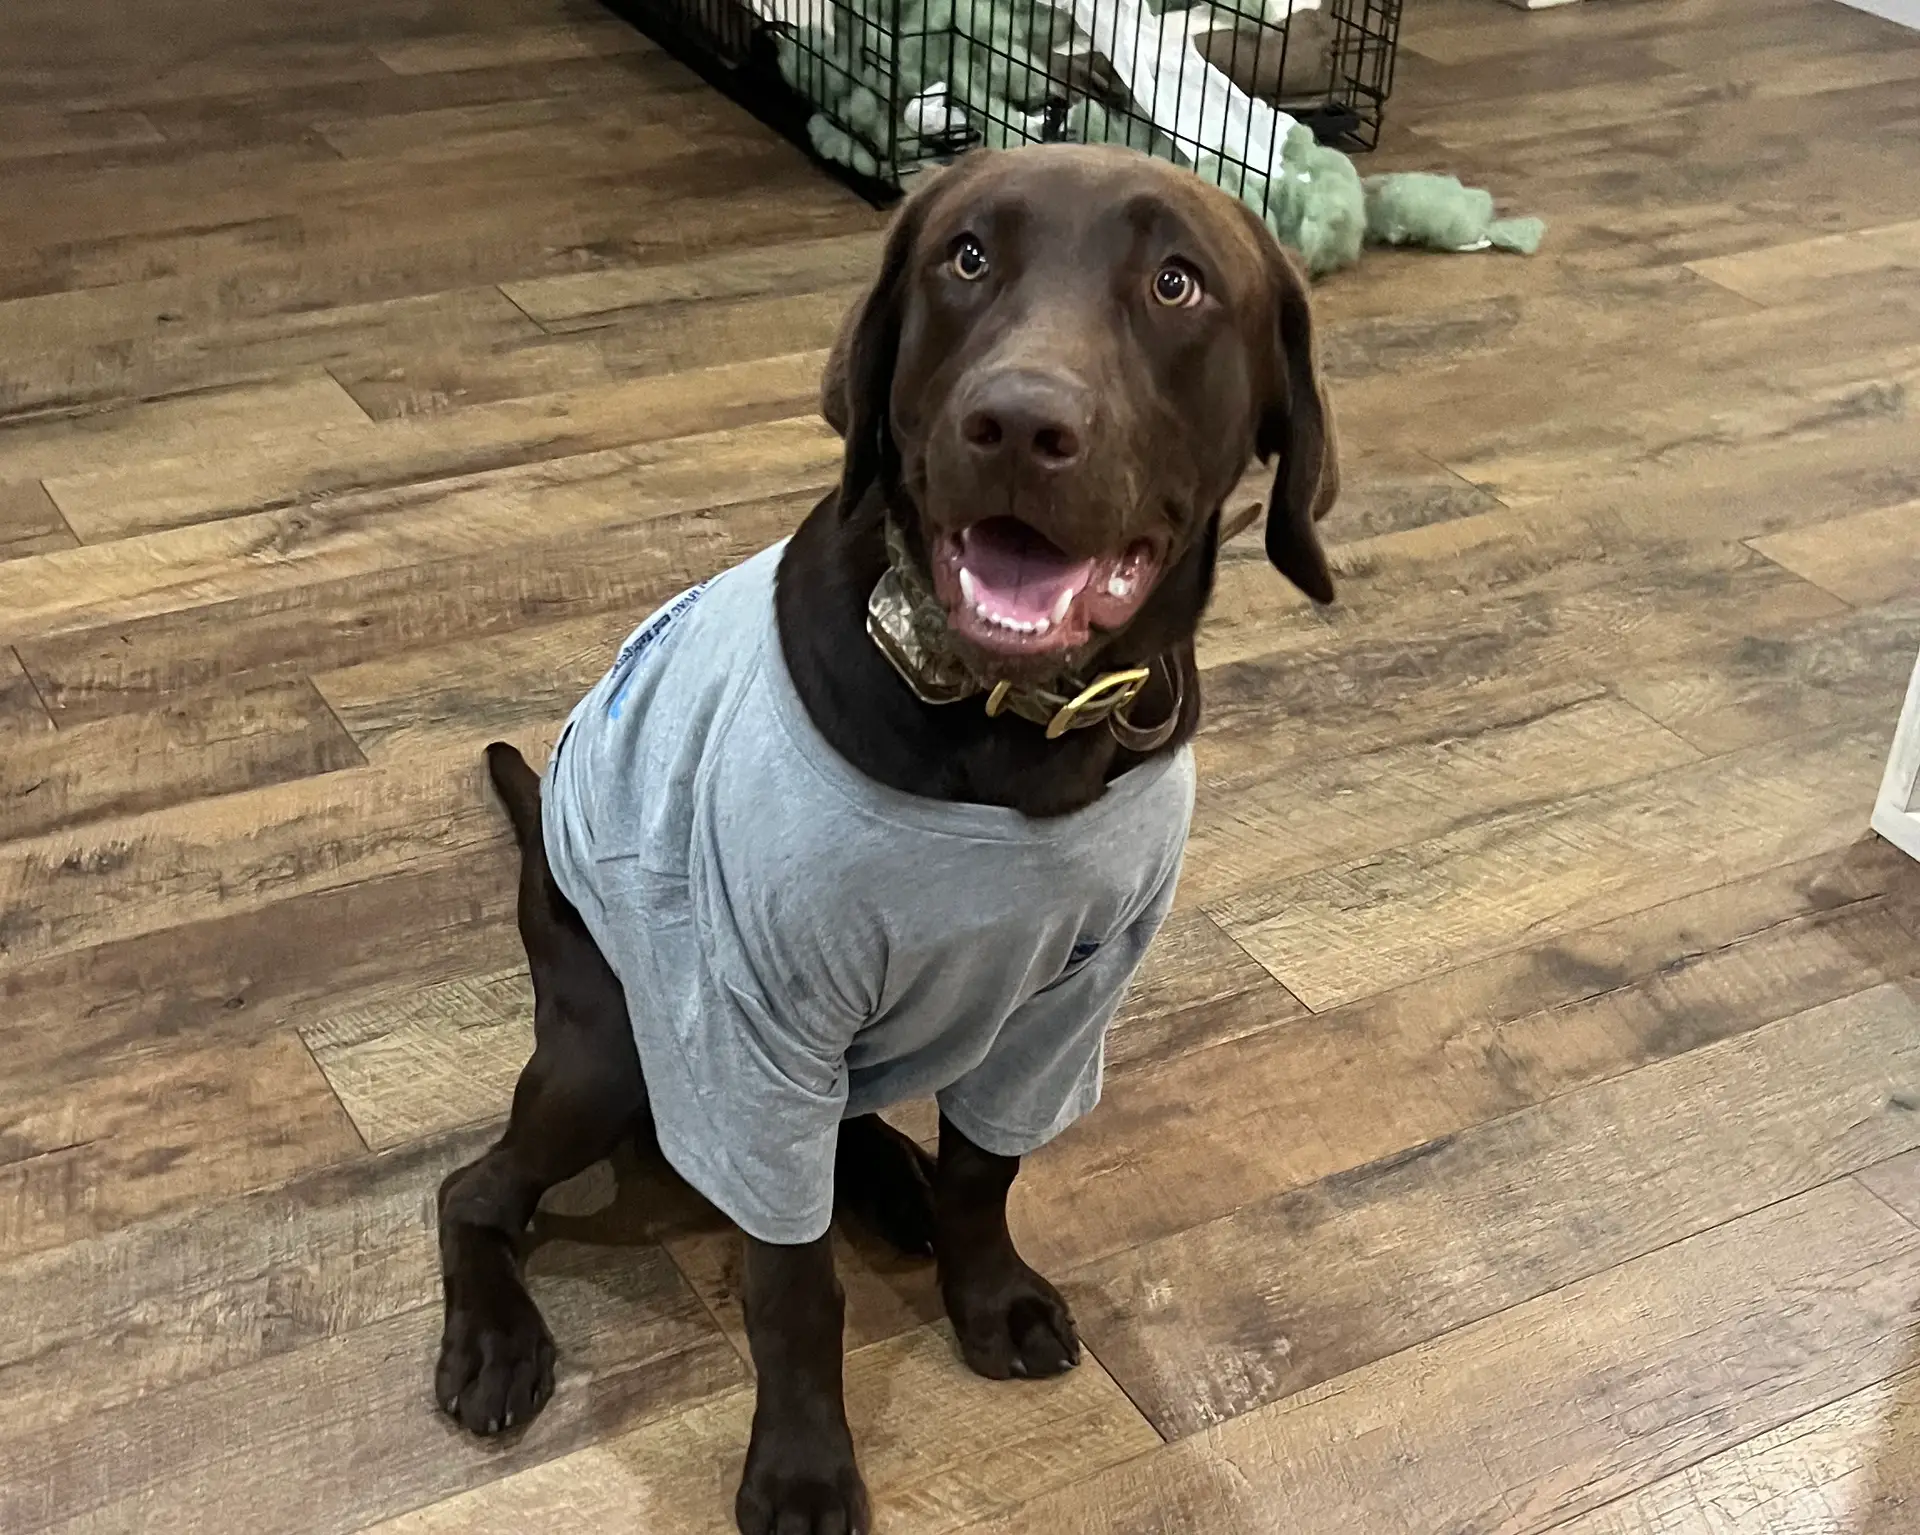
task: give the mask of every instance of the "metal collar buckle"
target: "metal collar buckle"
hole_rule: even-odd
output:
[[[1151,676],[1151,668],[1138,667],[1103,674],[1062,702],[1059,695],[1037,688],[1030,691],[1034,700],[1047,706],[1058,705],[1044,721],[1046,738],[1052,740],[1079,726],[1090,725],[1116,716],[1137,698]],[[988,697],[985,708],[989,717],[997,717],[1007,706],[1014,685],[1004,680],[995,684]],[[1025,717],[1033,717],[1024,710],[1015,710]]]

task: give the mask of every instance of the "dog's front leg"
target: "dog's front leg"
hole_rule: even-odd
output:
[[[934,1190],[935,1248],[942,1294],[967,1364],[977,1372],[994,1379],[1051,1376],[1079,1363],[1080,1346],[1070,1309],[1056,1288],[1022,1261],[1011,1239],[1006,1216],[1008,1194],[1020,1168],[1020,1158],[994,1155],[974,1144],[942,1115]]]
[[[756,1404],[743,1481],[736,1502],[736,1521],[745,1535],[869,1535],[869,1499],[856,1462],[843,1399],[843,1292],[837,1280],[829,1234],[807,1244],[783,1247],[746,1237],[744,1305],[749,1344],[758,1379]]]

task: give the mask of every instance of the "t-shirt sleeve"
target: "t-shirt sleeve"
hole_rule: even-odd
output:
[[[1179,872],[1177,862],[1152,893],[1144,910],[1130,924],[1013,1012],[984,1061],[937,1096],[941,1112],[975,1144],[998,1156],[1023,1156],[1046,1144],[1096,1104],[1101,1090],[1106,1033],[1150,945],[1171,910]]]
[[[730,987],[727,1001],[737,1023],[725,1061],[707,1078],[713,1089],[713,1147],[727,1170],[720,1187],[704,1191],[748,1234],[769,1243],[794,1244],[815,1240],[829,1228],[838,1133],[848,1096],[846,1044],[858,1022],[830,1012],[787,1003],[773,1008],[757,993]]]

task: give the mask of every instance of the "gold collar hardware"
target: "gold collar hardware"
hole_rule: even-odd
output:
[[[944,609],[912,562],[896,525],[890,517],[886,526],[889,563],[869,599],[867,625],[870,638],[918,699],[930,705],[949,704],[986,693],[985,711],[991,718],[1009,712],[1043,727],[1050,741],[1070,731],[1104,723],[1122,747],[1141,754],[1156,750],[1172,737],[1182,713],[1185,693],[1180,668],[1168,657],[1159,657],[1149,665],[1102,673],[1086,683],[1071,675],[1054,679],[1055,686],[1018,686],[1006,680],[979,679],[948,647]],[[1125,714],[1150,682],[1154,666],[1165,667],[1173,697],[1167,717],[1153,727],[1135,727]]]

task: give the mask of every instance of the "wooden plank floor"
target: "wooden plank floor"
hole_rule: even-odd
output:
[[[1320,294],[1349,457],[1335,535],[1343,602],[1316,614],[1239,543],[1203,641],[1211,708],[1186,889],[1113,1041],[1107,1102],[1030,1166],[1014,1214],[1024,1246],[1074,1297],[1092,1357],[1061,1383],[995,1386],[958,1364],[926,1271],[848,1241],[851,1408],[885,1532],[1065,1535],[1909,1535],[1920,1528],[1920,871],[1864,832],[1920,619],[1920,36],[1827,0],[1605,0],[1535,16],[1479,0],[1419,0],[1379,164],[1453,170],[1552,222],[1538,259],[1372,254]],[[473,1444],[434,1413],[434,1186],[497,1125],[530,1034],[503,822],[483,792],[478,746],[501,734],[539,751],[637,614],[788,530],[834,473],[834,443],[809,412],[823,347],[874,256],[880,219],[632,31],[580,0],[13,1],[0,11],[0,1530],[27,1532],[725,1531],[751,1402],[731,1240],[707,1210],[644,1163],[601,1168],[549,1200],[530,1270],[563,1352],[555,1403],[517,1439]]]

